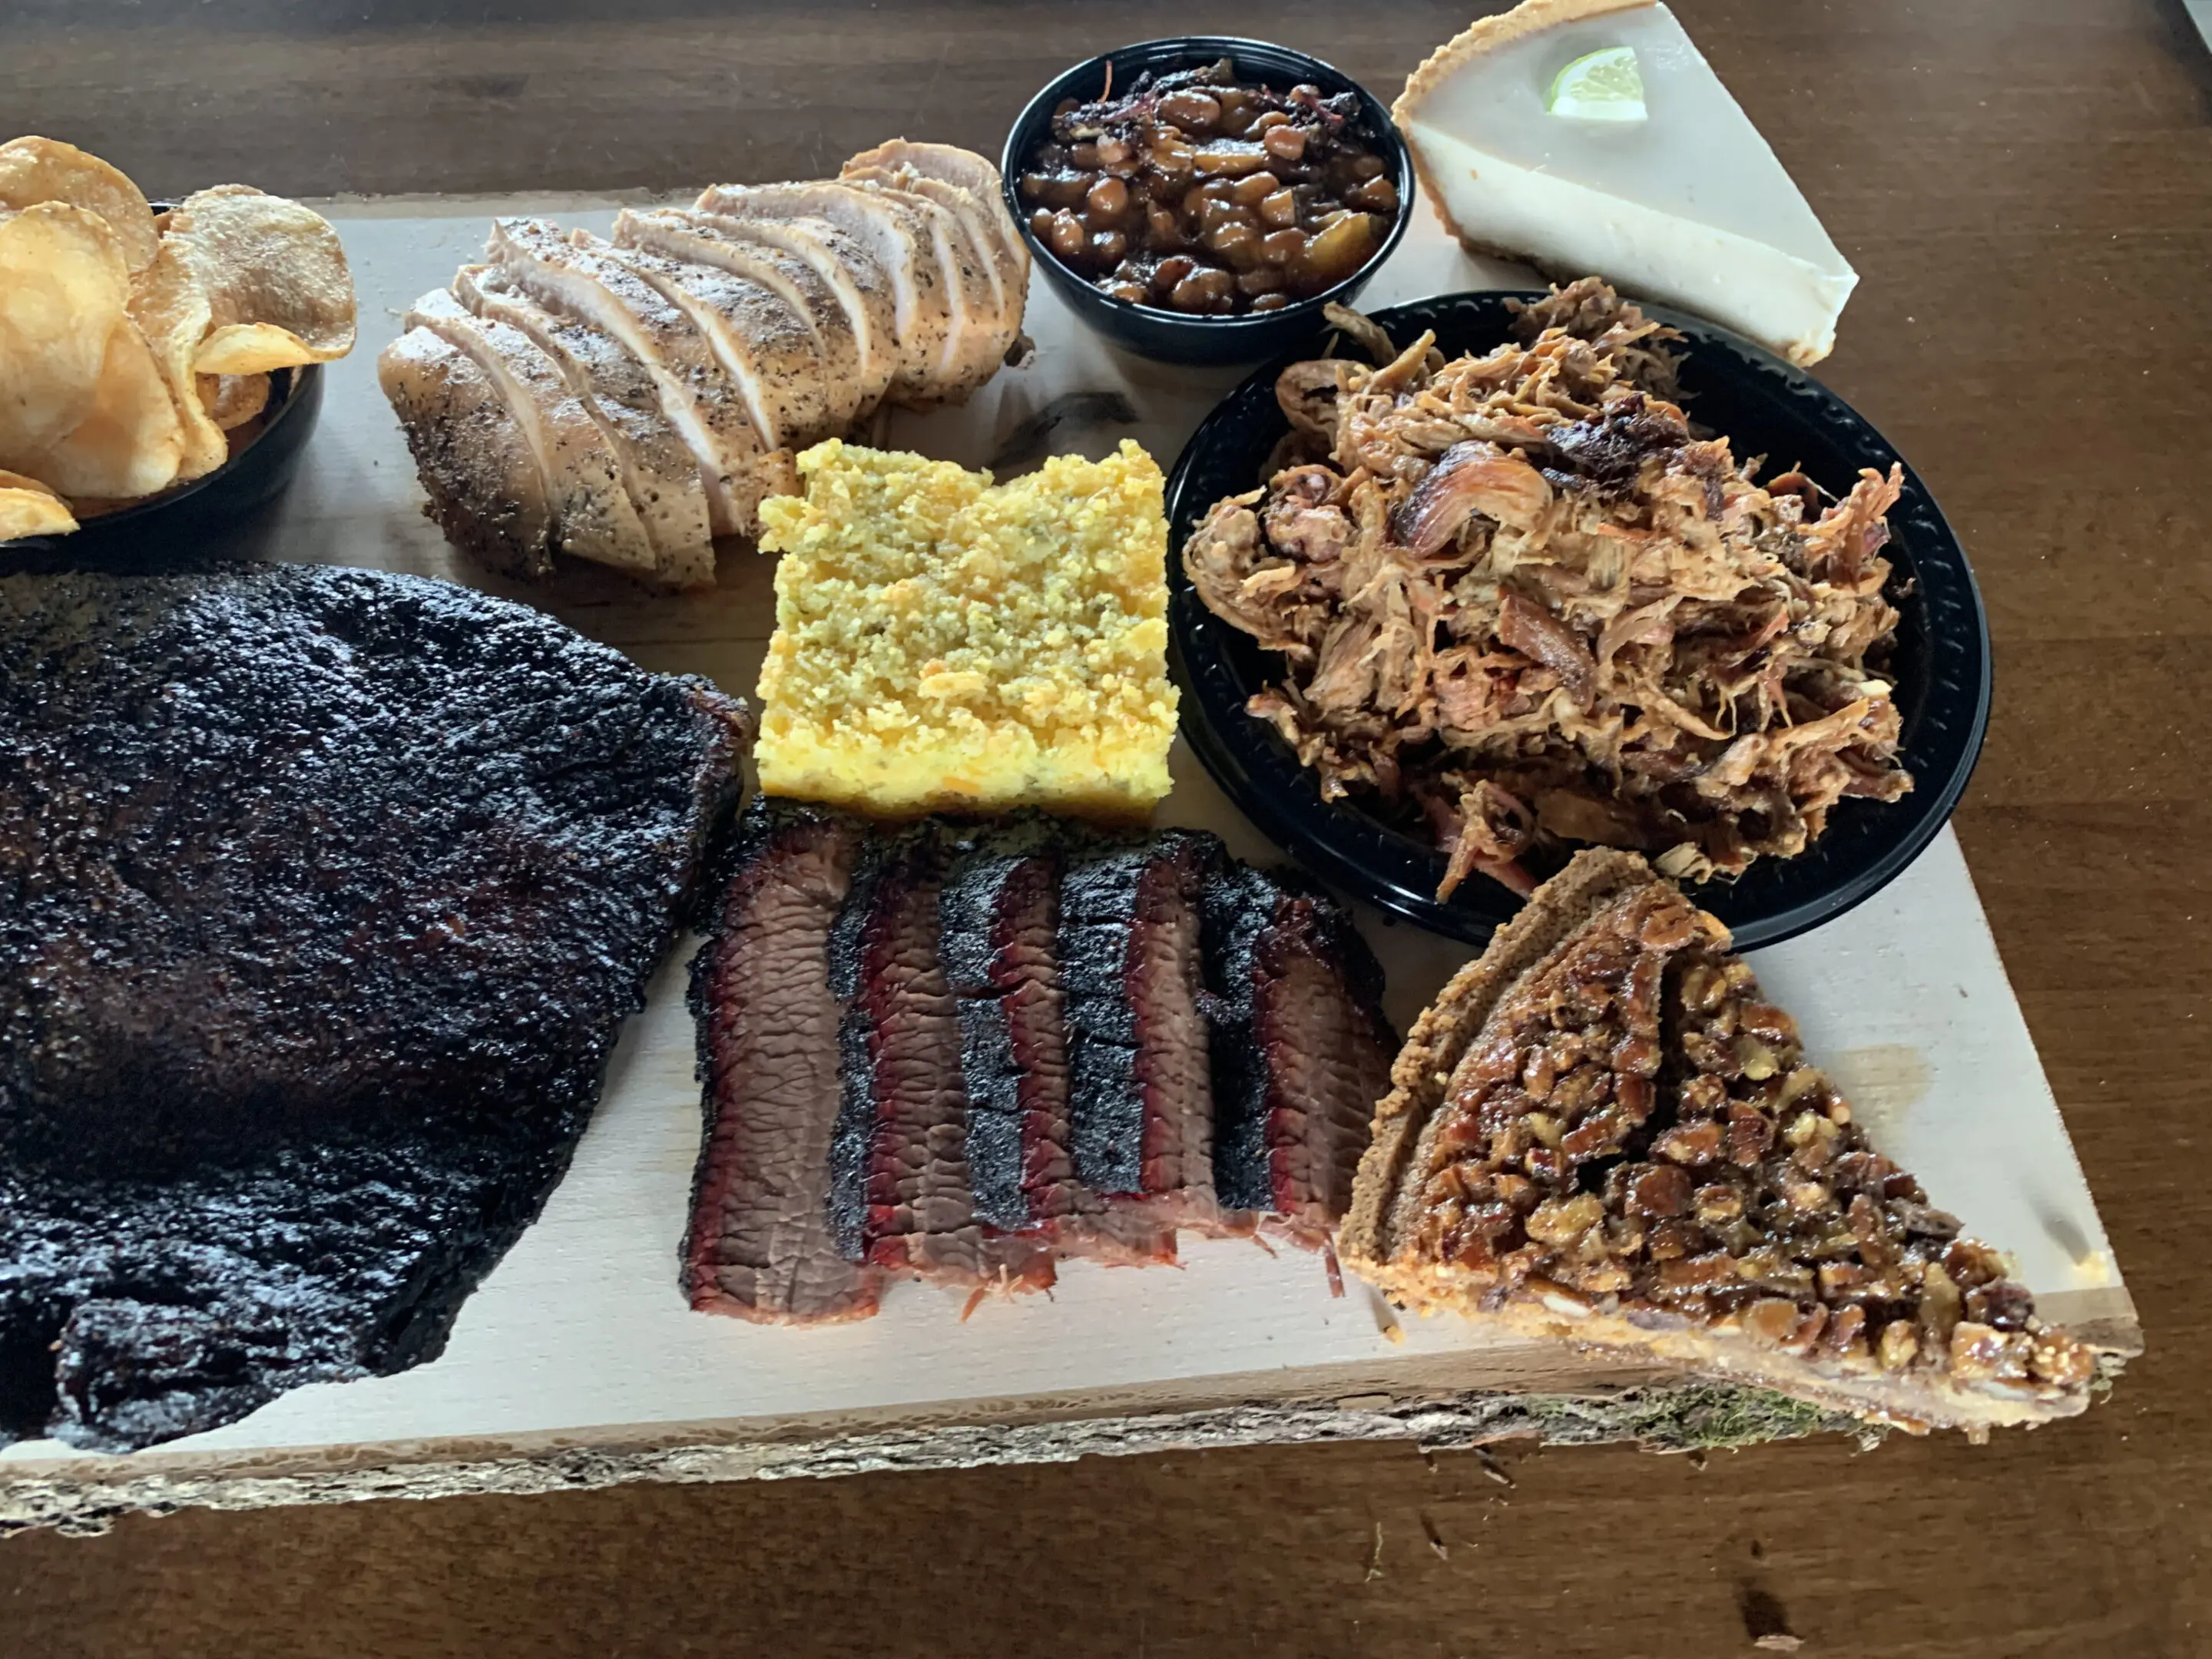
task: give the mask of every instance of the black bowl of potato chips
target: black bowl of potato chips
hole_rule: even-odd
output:
[[[29,137],[0,145],[0,552],[11,564],[68,545],[71,561],[120,556],[157,542],[170,555],[228,529],[276,495],[290,479],[320,407],[321,364],[345,354],[355,342],[355,297],[343,251],[333,228],[310,208],[241,185],[218,185],[173,204],[149,203],[126,176],[98,158],[53,140]]]

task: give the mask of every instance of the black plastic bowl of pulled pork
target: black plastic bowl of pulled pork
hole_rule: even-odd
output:
[[[1802,371],[1718,325],[1657,307],[1630,307],[1589,280],[1559,295],[1477,292],[1418,301],[1314,329],[1224,399],[1186,446],[1168,484],[1171,635],[1188,740],[1218,783],[1257,825],[1328,882],[1437,933],[1480,944],[1583,843],[1641,849],[1753,948],[1790,938],[1850,909],[1904,871],[1947,823],[1976,763],[1992,688],[1986,620],[1966,556],[1925,487],[1864,418]],[[1531,755],[1571,769],[1589,727],[1526,731],[1505,755],[1443,738],[1457,718],[1437,700],[1445,659],[1491,677],[1515,665],[1548,711],[1579,704],[1583,721],[1607,719],[1605,702],[1572,690],[1583,659],[1554,609],[1562,577],[1553,551],[1504,539],[1518,512],[1511,489],[1543,495],[1543,532],[1622,490],[1688,490],[1687,514],[1717,526],[1746,499],[1749,477],[1761,485],[1753,505],[1796,549],[1849,532],[1848,553],[1844,603],[1788,625],[1715,637],[1711,593],[1682,598],[1674,614],[1642,590],[1587,648],[1607,663],[1639,641],[1639,617],[1698,617],[1645,639],[1674,672],[1701,650],[1725,659],[1738,687],[1789,655],[1791,674],[1853,625],[1873,640],[1783,690],[1783,665],[1765,725],[1659,746],[1694,762],[1652,783],[1646,708],[1628,708],[1613,774],[1597,763],[1529,812]],[[1313,601],[1321,520],[1294,524],[1301,488],[1326,505],[1331,467],[1310,465],[1336,438],[1337,360],[1379,363],[1433,330],[1435,353],[1393,364],[1415,392],[1384,380],[1399,409],[1428,413],[1454,360],[1536,341],[1540,320],[1569,315],[1574,338],[1613,352],[1635,328],[1632,373],[1653,376],[1650,394],[1607,404],[1607,416],[1550,425],[1540,384],[1528,409],[1486,410],[1472,431],[1415,434],[1413,495],[1390,511],[1382,553],[1404,556],[1413,625],[1432,629],[1407,688],[1390,679],[1382,653],[1330,635],[1368,626],[1373,601],[1298,615],[1280,607]],[[1864,695],[1878,714],[1804,768],[1780,762],[1786,806],[1766,811],[1724,764],[1723,734],[1815,745],[1814,712]],[[1495,550],[1472,556],[1427,544],[1422,508],[1447,485],[1466,484]],[[1702,785],[1727,808],[1684,830],[1674,814]],[[1375,434],[1363,380],[1352,381],[1352,434],[1363,446]],[[1341,669],[1373,672],[1363,707],[1345,716]],[[1491,829],[1511,841],[1522,821],[1505,860],[1467,856]],[[1509,785],[1491,825],[1479,820],[1490,775]],[[1631,699],[1610,665],[1601,675],[1615,713]],[[1812,774],[1828,786],[1810,805],[1791,793]],[[1463,611],[1495,611],[1485,626],[1454,628]],[[1345,495],[1374,472],[1335,473]],[[1742,700],[1715,705],[1747,723]],[[1569,695],[1547,699],[1548,670]]]
[[[1230,37],[1188,36],[1130,45],[1071,68],[1038,94],[1012,127],[1001,164],[1006,204],[1043,270],[1081,319],[1118,345],[1155,359],[1188,362],[1256,362],[1313,334],[1327,303],[1351,301],[1389,257],[1409,224],[1416,187],[1410,157],[1382,103],[1328,63],[1276,45]]]

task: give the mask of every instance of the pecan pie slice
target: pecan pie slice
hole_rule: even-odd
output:
[[[1804,1057],[1792,1018],[1765,1000],[1725,929],[1630,853],[1582,852],[1423,1013],[1395,1064],[1341,1237],[1341,1259],[1403,1306],[1466,1310],[1522,1332],[1652,1355],[1914,1428],[1991,1426],[2072,1415],[2086,1406],[2097,1364],[2088,1346],[2036,1319],[2029,1291],[2007,1277],[2003,1260],[1930,1205],[1915,1177],[1871,1148],[1842,1096]]]

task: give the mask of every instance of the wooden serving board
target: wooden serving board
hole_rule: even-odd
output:
[[[987,1302],[963,1322],[960,1295],[916,1284],[894,1286],[877,1319],[809,1331],[761,1327],[690,1312],[676,1287],[676,1255],[701,1128],[690,1022],[680,993],[686,940],[621,1042],[598,1115],[542,1216],[465,1305],[437,1360],[393,1377],[297,1389],[231,1426],[127,1456],[82,1454],[46,1441],[0,1449],[0,1525],[96,1526],[120,1510],[532,1490],[634,1479],[707,1480],[1072,1456],[1199,1443],[1394,1436],[1444,1444],[1516,1433],[1683,1445],[1838,1426],[1820,1414],[1437,1319],[1405,1325],[1356,1279],[1335,1292],[1322,1257],[1237,1241],[1188,1241],[1179,1271],[1067,1263],[1052,1296]],[[2123,1352],[2140,1347],[2133,1307],[1994,945],[1958,844],[1948,830],[1889,890],[1815,933],[1754,955],[1756,969],[1874,1133],[1972,1231],[2010,1250],[2047,1316]],[[771,560],[728,554],[713,594],[659,598],[586,568],[541,589],[504,584],[453,556],[422,515],[412,464],[375,381],[374,360],[410,301],[477,257],[494,214],[533,210],[604,231],[610,203],[544,200],[331,204],[361,296],[361,347],[330,368],[325,410],[299,483],[241,544],[241,552],[445,576],[534,603],[657,671],[697,672],[750,695],[772,623]],[[1172,368],[1119,355],[1082,329],[1041,281],[1030,295],[1033,362],[1001,374],[965,409],[891,420],[886,441],[980,466],[1034,413],[1069,392],[1121,391],[1136,421],[1060,430],[1050,447],[1097,453],[1132,435],[1170,466],[1190,430],[1244,370]],[[1378,305],[1456,289],[1528,285],[1527,272],[1469,258],[1425,213],[1365,297]],[[1402,1030],[1468,951],[1370,913],[1360,919],[1389,975],[1389,1012]],[[1245,859],[1278,859],[1179,744],[1164,821],[1216,830]]]

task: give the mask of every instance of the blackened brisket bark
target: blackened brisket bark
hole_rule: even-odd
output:
[[[1353,1174],[1366,1145],[1375,1103],[1387,1092],[1398,1040],[1380,1012],[1381,969],[1345,913],[1328,898],[1297,880],[1239,866],[1212,877],[1205,892],[1217,1121],[1213,1164],[1217,1191],[1223,1205],[1275,1218],[1273,1225],[1303,1244],[1320,1246],[1349,1205]]]
[[[967,1156],[976,1217],[994,1227],[1012,1231],[1053,1224],[1076,1212],[1080,1201],[1069,1149],[1071,1094],[1062,986],[1056,945],[1063,837],[1049,822],[1032,818],[995,832],[981,832],[953,859],[940,895],[940,957],[957,1006],[962,1042],[962,1071],[969,1107]]]
[[[851,903],[832,943],[832,984],[848,1007],[841,1030],[844,1097],[838,1121],[833,1211],[846,1251],[882,1267],[915,1271],[951,1284],[1050,1284],[1051,1256],[1038,1243],[1005,1235],[989,1236],[978,1214],[969,1163],[969,1104],[963,1078],[962,1022],[941,962],[939,899],[951,848],[945,830],[933,821],[884,842],[866,891]]]
[[[845,1006],[831,983],[830,941],[866,848],[867,832],[856,820],[799,805],[755,804],[734,839],[720,903],[708,921],[710,939],[693,961],[691,987],[706,1112],[706,1133],[683,1255],[684,1287],[694,1307],[769,1322],[860,1318],[875,1311],[881,1275],[842,1251],[830,1214],[832,1142],[841,1098],[839,1030]]]
[[[1057,1253],[1126,1265],[1171,1262],[1176,1257],[1174,1224],[1142,1200],[1110,1197],[1076,1180],[1072,1149],[1074,1085],[1060,931],[1061,886],[1070,858],[1094,854],[1112,842],[1098,832],[1040,815],[969,833],[940,899],[941,956],[959,1003],[963,1079],[969,1100],[969,1161],[980,1218],[1001,1229],[1040,1229]]]
[[[461,1300],[540,1206],[590,1113],[613,1042],[666,943],[750,731],[742,707],[698,682],[652,676],[536,612],[444,583],[355,570],[235,565],[177,576],[74,574],[0,578],[0,1440],[46,1432],[84,1447],[127,1449],[219,1425],[298,1384],[395,1371],[438,1352]]]
[[[1060,939],[1073,1085],[1072,1147],[1077,1179],[1103,1195],[1139,1197],[1176,1224],[1207,1229],[1218,1224],[1212,1164],[1213,1110],[1207,1030],[1199,1000],[1205,988],[1201,949],[1203,886],[1225,856],[1212,836],[1170,830],[1130,847],[1115,847],[1073,857],[1062,883]]]

